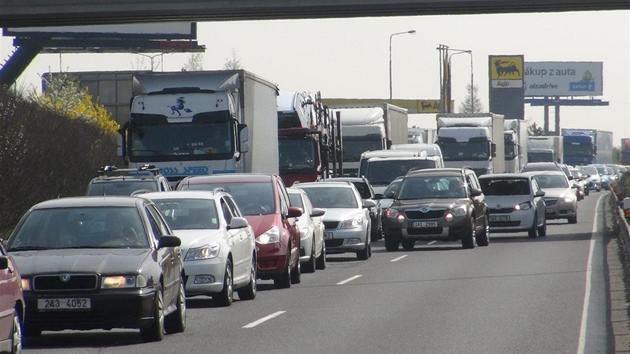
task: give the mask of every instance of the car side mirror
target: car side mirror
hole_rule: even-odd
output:
[[[378,194],[375,194],[374,198],[375,200],[379,200],[384,198],[384,195],[380,193],[376,193]]]
[[[476,197],[482,195],[482,190],[475,188],[471,188],[470,193],[472,197]]]
[[[376,202],[372,200],[363,200],[362,207],[365,208],[372,208],[377,206]]]
[[[6,256],[0,256],[0,270],[4,270],[8,268],[9,264],[8,257]]]
[[[245,218],[241,217],[233,217],[227,227],[228,230],[245,228],[249,226],[249,224]]]
[[[325,214],[325,210],[320,208],[313,208],[313,209],[311,213],[311,217],[320,217],[324,215]]]
[[[573,188],[577,189],[581,187],[577,184],[575,182],[572,186],[572,188]]]
[[[177,247],[181,245],[181,240],[179,237],[171,235],[164,235],[160,237],[158,244],[158,248],[173,247]]]
[[[295,218],[300,217],[303,213],[301,208],[297,207],[289,207],[287,217],[291,218]]]
[[[543,197],[545,194],[545,192],[541,190],[540,190],[536,192],[535,195],[537,197]]]

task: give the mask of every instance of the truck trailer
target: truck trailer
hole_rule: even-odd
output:
[[[509,173],[514,173],[519,172],[524,165],[528,162],[527,155],[527,145],[528,141],[527,136],[527,125],[525,121],[520,119],[504,119],[504,134],[505,156],[505,170]]]
[[[390,148],[392,144],[405,144],[408,140],[408,114],[406,109],[386,103],[366,106],[342,107],[331,107],[335,115],[339,114],[340,118],[343,153],[343,174],[347,176],[357,176],[359,167],[360,156],[364,151],[386,150]]]
[[[278,86],[245,70],[212,71],[151,73],[135,75],[130,117],[119,132],[119,153],[127,163],[136,167],[145,164],[155,165],[174,184],[185,176],[243,172],[278,173],[278,153],[277,104]]]
[[[478,176],[491,173],[505,173],[504,116],[492,113],[441,113],[436,115],[437,125],[437,143],[442,151],[445,167],[462,167],[467,166],[472,168]]]
[[[528,162],[554,162],[563,163],[563,136],[530,136],[528,139],[527,156],[528,154]]]
[[[564,155],[563,159],[565,164],[574,165],[603,164],[612,164],[613,136],[612,132],[593,129],[583,129],[563,128],[561,131],[563,137]]]

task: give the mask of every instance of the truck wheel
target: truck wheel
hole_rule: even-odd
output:
[[[393,252],[398,251],[399,245],[399,240],[398,236],[396,236],[389,234],[385,234],[385,246],[387,251],[389,252]]]
[[[466,235],[465,234],[461,241],[462,243],[462,247],[465,249],[471,249],[475,248],[475,229],[476,231],[475,221],[474,217],[470,217],[470,224],[469,229]]]

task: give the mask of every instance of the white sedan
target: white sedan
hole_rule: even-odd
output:
[[[297,220],[297,224],[300,231],[300,253],[301,271],[304,273],[313,273],[317,269],[325,269],[326,265],[326,251],[325,244],[323,240],[324,234],[324,227],[322,217],[325,213],[325,210],[318,208],[314,208],[308,196],[303,190],[296,188],[287,188],[291,206],[298,207],[303,210],[303,214]]]
[[[257,290],[257,268],[254,232],[229,193],[220,188],[213,191],[175,191],[148,193],[140,195],[154,202],[175,234],[181,239],[181,246],[184,257],[185,289],[187,296],[204,295],[212,296],[214,301],[223,306],[230,306],[233,301],[233,293],[236,289],[240,300],[250,300],[255,298]]]

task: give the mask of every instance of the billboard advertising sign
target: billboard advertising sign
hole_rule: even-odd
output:
[[[167,23],[118,24],[112,25],[61,26],[59,27],[33,27],[7,28],[3,29],[3,36],[28,37],[53,38],[65,38],[69,37],[74,38],[113,38],[117,39],[121,38],[154,39],[196,39],[196,23],[192,22],[169,22]]]
[[[525,97],[570,96],[601,96],[603,93],[603,62],[526,62],[524,74],[525,86]]]

